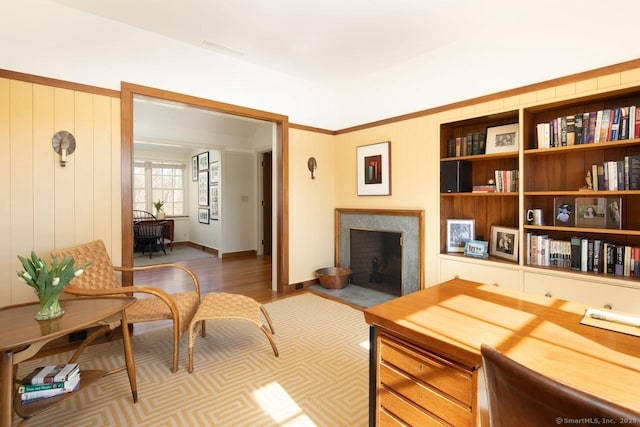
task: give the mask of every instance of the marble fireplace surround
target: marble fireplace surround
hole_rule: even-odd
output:
[[[335,255],[336,265],[350,268],[349,233],[350,228],[377,231],[387,231],[402,233],[402,285],[401,294],[403,295],[423,289],[424,241],[424,210],[365,209],[335,208]]]

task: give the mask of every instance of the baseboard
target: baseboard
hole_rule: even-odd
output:
[[[245,251],[242,251],[225,253],[221,255],[221,258],[225,259],[232,258],[239,258],[251,256],[257,256],[257,251],[255,250],[249,250]]]
[[[319,284],[319,281],[316,279],[312,279],[310,280],[304,281],[287,285],[287,286],[284,291],[285,294],[299,292],[297,291],[305,290],[311,286],[315,284]]]
[[[175,242],[174,245],[183,245],[191,247],[195,249],[205,251],[203,252],[209,253],[217,257],[218,255],[218,250],[213,248],[208,247],[203,245],[188,241],[186,241],[181,242]]]

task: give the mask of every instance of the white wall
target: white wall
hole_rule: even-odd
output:
[[[221,254],[253,250],[257,250],[256,244],[257,216],[257,193],[256,154],[224,151],[222,155],[222,180],[221,195],[221,228],[222,245],[220,250]]]

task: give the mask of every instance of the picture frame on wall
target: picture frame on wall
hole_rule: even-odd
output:
[[[518,133],[519,127],[518,123],[489,127],[486,129],[486,144],[485,153],[488,154],[496,153],[515,152],[519,150]]]
[[[390,144],[389,140],[384,142],[357,147],[357,196],[363,196],[386,195],[391,195]]]
[[[519,242],[518,235],[518,229],[509,227],[497,226],[491,225],[491,237],[490,244],[491,248],[490,253],[493,256],[500,257],[511,261],[518,262],[518,257]]]
[[[209,152],[207,151],[202,153],[198,154],[198,171],[208,171],[209,169]]]
[[[475,239],[475,220],[471,219],[447,219],[447,252],[456,253],[462,253],[464,252],[467,241]]]
[[[210,196],[209,194],[210,202],[210,218],[213,220],[219,220],[219,187],[217,183],[209,187]]]
[[[192,157],[192,181],[197,181],[198,179],[198,157],[199,156],[195,155],[193,156]]]
[[[212,161],[211,163],[210,161],[209,174],[209,184],[212,185],[218,183],[219,179],[219,161]]]
[[[209,170],[199,171],[198,186],[198,206],[209,206],[209,187],[208,182],[209,176]]]
[[[199,223],[205,224],[209,224],[209,208],[198,208],[198,217]]]

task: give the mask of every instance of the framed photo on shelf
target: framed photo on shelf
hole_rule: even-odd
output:
[[[607,198],[606,205],[606,228],[613,229],[622,229],[622,198]]]
[[[212,185],[217,184],[219,179],[219,161],[212,161],[211,163],[210,161],[209,172],[209,184]]]
[[[198,154],[198,171],[208,171],[209,169],[209,151]]]
[[[518,137],[518,130],[519,126],[518,123],[511,124],[491,127],[486,128],[486,147],[485,154],[511,152],[517,152],[519,148]]]
[[[198,156],[196,155],[194,156],[192,156],[192,181],[197,181],[198,179]]]
[[[472,240],[468,240],[465,245],[464,251],[464,255],[466,256],[478,258],[488,258],[488,241]]]
[[[554,226],[574,227],[575,223],[575,218],[574,199],[558,198],[554,198]]]
[[[575,205],[576,218],[575,222],[577,227],[600,228],[605,228],[606,224],[606,219],[607,199],[602,197],[598,198],[592,197],[588,197],[584,198],[575,198]]]
[[[491,249],[490,254],[493,256],[504,258],[511,261],[518,262],[518,229],[514,228],[491,225]]]
[[[475,239],[475,220],[471,219],[447,219],[447,252],[458,253],[464,253],[467,241]]]
[[[205,224],[209,224],[209,208],[198,208],[198,217],[199,223]]]
[[[198,206],[209,206],[209,189],[208,180],[209,170],[199,171],[198,184]]]
[[[357,147],[357,196],[380,195],[391,195],[391,189],[390,150],[390,141],[386,141],[380,143]]]

